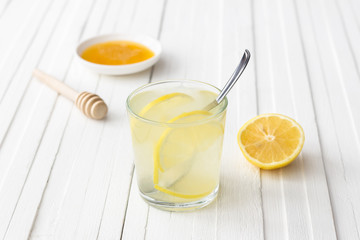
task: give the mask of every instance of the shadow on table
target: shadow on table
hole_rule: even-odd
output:
[[[302,154],[290,164],[287,166],[279,169],[269,170],[262,170],[252,165],[244,159],[233,161],[228,161],[232,166],[223,166],[224,168],[221,175],[220,185],[220,189],[217,203],[219,208],[225,211],[229,211],[229,215],[233,211],[245,211],[241,214],[249,214],[249,216],[261,214],[261,210],[263,206],[263,198],[265,198],[271,202],[281,202],[284,195],[289,199],[291,196],[292,201],[302,201],[302,197],[306,194],[304,188],[305,175],[304,172],[303,161],[311,160],[306,154]]]

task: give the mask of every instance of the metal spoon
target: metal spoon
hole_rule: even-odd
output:
[[[205,107],[204,110],[208,111],[212,109],[222,102],[221,101],[225,98],[225,97],[237,81],[245,69],[250,59],[251,54],[250,54],[249,50],[246,49],[239,64],[236,68],[234,72],[219,94],[216,99]]]

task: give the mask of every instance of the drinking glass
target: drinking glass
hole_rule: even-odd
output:
[[[203,82],[188,80],[168,80],[145,85],[132,92],[129,96],[126,103],[131,131],[134,154],[135,171],[141,196],[148,204],[164,210],[177,211],[192,210],[206,206],[216,198],[219,187],[220,163],[222,150],[227,104],[226,98],[216,107],[209,112],[202,110],[206,105],[215,99],[220,90],[212,85]]]

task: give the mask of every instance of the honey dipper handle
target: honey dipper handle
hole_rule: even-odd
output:
[[[34,76],[54,90],[58,92],[58,93],[75,102],[78,95],[78,92],[68,86],[62,82],[51,76],[45,73],[38,69],[34,69],[33,74]]]

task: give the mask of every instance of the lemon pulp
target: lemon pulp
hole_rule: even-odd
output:
[[[238,137],[238,142],[241,150],[248,161],[257,166],[264,169],[276,169],[287,165],[293,161],[299,154],[303,146],[305,137],[303,130],[299,124],[294,120],[286,116],[279,114],[271,113],[269,114],[262,114],[250,120],[239,130]]]

